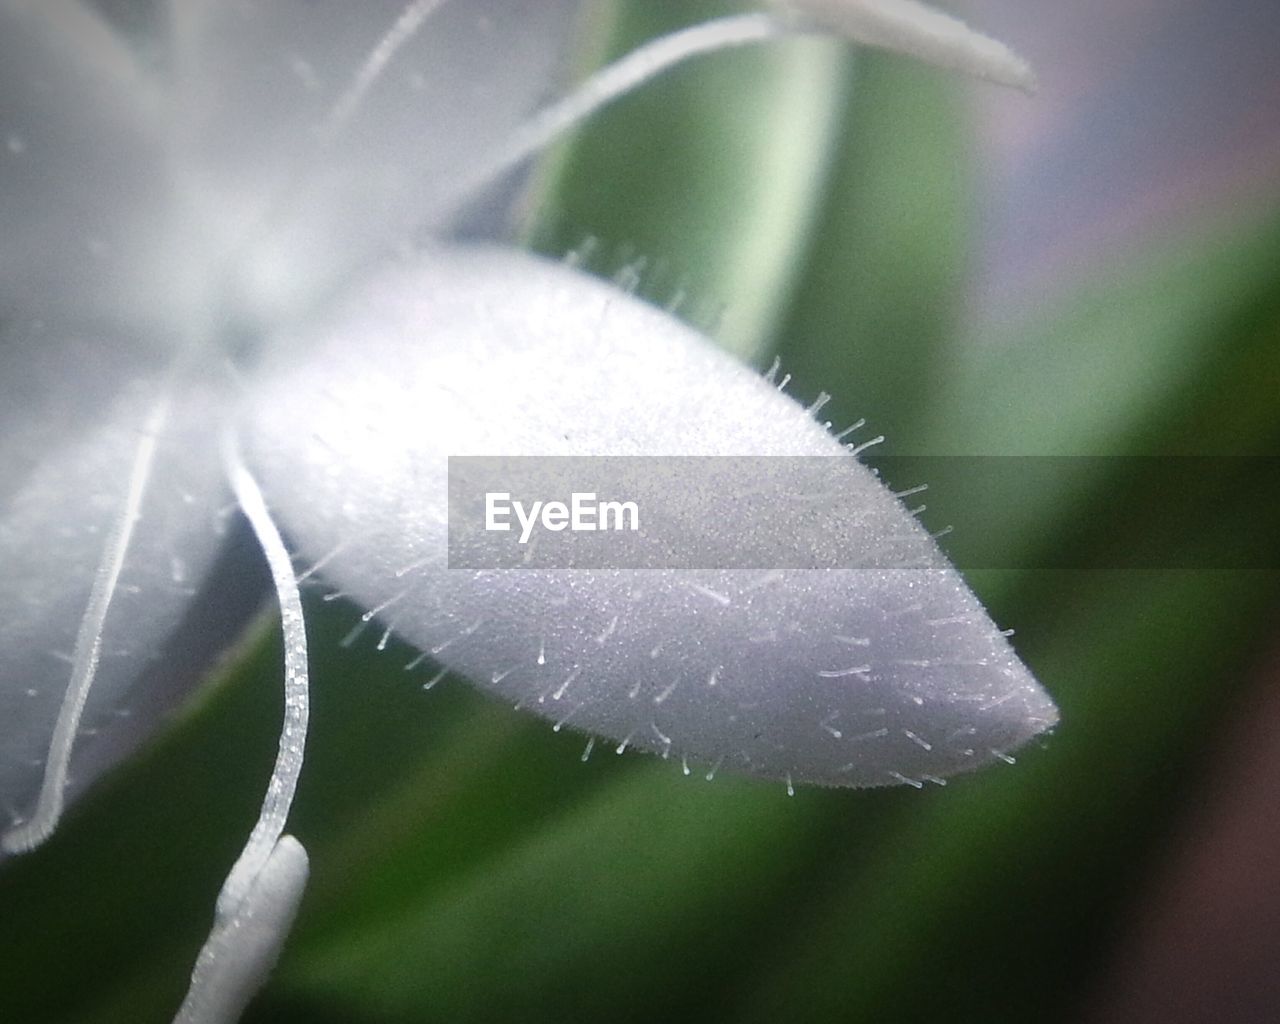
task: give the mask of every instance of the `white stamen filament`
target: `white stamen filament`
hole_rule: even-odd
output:
[[[810,24],[793,24],[766,13],[759,12],[721,18],[683,29],[649,42],[590,76],[567,96],[545,108],[512,132],[505,143],[471,172],[450,195],[451,201],[471,196],[542,150],[605,106],[661,74],[693,58],[718,51],[821,30]]]
[[[364,61],[326,119],[320,133],[321,140],[326,143],[331,142],[343,129],[362,102],[369,90],[401,48],[414,37],[423,24],[447,0],[413,0],[405,8],[392,26],[383,36]]]
[[[284,715],[276,760],[258,820],[217,899],[214,925],[197,959],[188,991],[174,1024],[232,1024],[264,981],[276,959],[294,919],[309,872],[306,851],[293,836],[282,835],[302,766],[309,709],[307,647],[300,594],[291,558],[267,508],[262,492],[242,461],[232,442],[228,440],[224,456],[229,483],[267,558],[281,613],[285,663]]]
[[[225,458],[230,485],[267,558],[281,612],[285,664],[284,715],[276,760],[259,817],[238,860],[227,877],[218,898],[218,918],[228,917],[248,892],[271,855],[283,831],[303,762],[309,707],[307,650],[302,604],[291,558],[266,506],[263,494],[236,451],[229,446]]]
[[[913,0],[775,0],[783,10],[776,15],[760,12],[724,17],[679,30],[645,44],[590,76],[573,93],[540,111],[513,132],[506,143],[481,164],[449,197],[455,200],[469,197],[542,150],[605,106],[661,74],[693,58],[728,49],[800,35],[837,33],[850,41],[900,52],[941,66],[1030,91],[1036,83],[1029,65],[1004,45],[969,28],[959,20]]]

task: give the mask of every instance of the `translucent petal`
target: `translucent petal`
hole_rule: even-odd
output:
[[[329,557],[322,573],[424,651],[502,696],[549,718],[664,754],[684,754],[739,770],[837,785],[879,785],[944,776],[1003,756],[1056,721],[1056,711],[962,580],[903,506],[802,407],[666,314],[565,266],[512,252],[441,250],[368,280],[276,352],[274,365],[252,391],[244,425],[246,452],[287,531],[311,558]],[[756,573],[675,570],[470,572],[446,569],[446,456],[467,454],[686,454],[841,455],[851,518],[864,517],[867,530],[847,535],[876,568]],[[719,533],[691,520],[684,494],[674,490],[661,514],[679,525],[672,539],[697,533],[704,558],[730,553],[746,542],[729,523]],[[894,532],[914,536],[925,565],[909,570],[877,553]],[[829,537],[791,538],[820,552]]]
[[[147,298],[156,295],[154,251],[164,225],[155,215],[156,196],[165,194],[165,176],[157,135],[158,100],[126,49],[103,22],[83,6],[68,0],[8,0],[0,5],[0,320],[17,310],[29,315],[103,314],[145,316]]]
[[[320,293],[350,269],[405,245],[417,231],[437,228],[451,211],[439,209],[445,184],[499,142],[551,89],[572,35],[575,0],[454,0],[436,5],[393,0],[297,2],[177,0],[174,7],[179,148],[187,182],[185,196],[197,235],[233,257],[240,300],[268,315]],[[400,20],[420,7],[421,23]],[[417,28],[395,35],[398,26]]]
[[[194,683],[191,651],[226,639],[226,627],[201,619],[187,621],[216,552],[227,499],[213,441],[224,400],[208,385],[184,385],[157,371],[153,355],[116,339],[55,337],[32,329],[9,331],[0,344],[0,677],[0,800],[11,818],[30,816],[49,756],[51,739],[72,675],[71,658],[111,536],[125,511],[131,472],[157,402],[169,391],[170,409],[139,495],[138,514],[102,624],[98,666],[70,753],[70,793],[75,792],[135,743],[162,710],[172,707]],[[187,649],[169,665],[159,656],[176,645]]]

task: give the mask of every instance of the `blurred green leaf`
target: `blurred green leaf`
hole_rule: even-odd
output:
[[[992,773],[923,798],[916,813],[873,838],[879,852],[868,863],[837,867],[816,913],[784,917],[773,956],[757,965],[759,983],[743,986],[729,1020],[776,1020],[779,1014],[814,1020],[1054,1021],[1072,1019],[1093,974],[1108,953],[1118,920],[1140,888],[1157,841],[1167,829],[1192,769],[1199,766],[1256,650],[1250,642],[1280,593],[1276,573],[1056,574],[1052,581],[1057,600],[1027,614],[1020,649],[1060,702],[1063,723],[1041,750],[1027,751],[1017,769]]]
[[[868,429],[854,439],[886,434],[894,451],[918,451],[915,436],[920,415],[948,385],[939,363],[954,337],[963,298],[971,219],[970,127],[960,86],[953,76],[881,53],[860,53],[838,161],[814,236],[806,252],[803,277],[778,333],[783,371],[791,372],[804,392],[829,391],[834,399],[824,412],[840,427],[865,417]]]
[[[324,1005],[340,1005],[390,1020],[558,1020],[596,1018],[619,1006],[645,1006],[648,1013],[673,1014],[712,977],[731,970],[741,937],[768,928],[776,901],[786,893],[794,864],[814,837],[814,806],[789,806],[783,793],[734,782],[709,786],[700,778],[687,780],[672,766],[648,766],[594,792],[542,828],[529,828],[497,857],[474,862],[470,873],[434,898],[410,899],[381,922],[313,951],[301,945],[280,979],[280,991]],[[261,1019],[275,1019],[278,1010],[268,1007]],[[436,826],[449,828],[448,815]]]
[[[830,40],[806,39],[718,54],[666,73],[644,89],[621,100],[583,127],[540,191],[541,212],[534,245],[557,256],[595,238],[601,248],[589,259],[594,268],[611,274],[644,260],[637,287],[662,306],[684,295],[679,314],[708,327],[725,346],[747,359],[758,358],[766,349],[802,262],[802,251],[819,211],[827,172],[838,138],[849,67],[847,51]],[[722,0],[694,0],[679,4],[625,4],[617,6],[603,57],[620,56],[644,40],[747,6]]]
[[[1133,459],[1124,456],[1251,455],[1280,453],[1277,401],[1280,389],[1280,211],[1263,209],[1210,230],[1201,226],[1157,245],[1122,268],[1112,268],[1031,323],[1020,324],[998,337],[960,339],[948,347],[943,373],[949,384],[931,405],[921,435],[923,449],[936,454],[1060,456],[1051,459],[1013,460],[1008,472],[992,466],[978,473],[966,458],[930,460],[930,501],[956,529],[944,544],[961,565],[1016,565],[1052,557],[1057,549],[1107,565],[1106,550],[1129,553],[1136,544],[1146,545],[1157,562],[1162,544],[1177,559],[1178,537],[1162,535],[1169,523],[1198,518],[1206,530],[1222,494],[1248,495],[1262,513],[1273,481],[1248,481],[1249,467],[1207,458],[1202,464],[1214,473],[1188,493],[1180,468],[1159,458]],[[1241,527],[1254,534],[1271,529],[1275,517],[1257,515]]]
[[[1280,212],[1271,204],[1150,242],[1121,265],[1103,267],[1086,283],[1035,314],[1034,321],[1009,325],[993,336],[959,339],[950,344],[940,370],[948,384],[928,411],[925,449],[936,454],[1047,454],[1064,455],[1237,453],[1272,450],[1257,428],[1257,400],[1274,399],[1277,376],[1276,336],[1280,321]],[[1242,398],[1251,412],[1244,418],[1239,409]],[[1274,423],[1273,417],[1262,417],[1268,432]]]

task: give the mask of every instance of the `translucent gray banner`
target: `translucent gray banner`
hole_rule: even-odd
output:
[[[960,569],[1280,569],[1280,457],[905,456],[880,458],[759,456],[450,457],[449,458],[449,567],[453,569],[651,569],[752,570],[929,568],[940,558],[934,536],[958,528],[940,543]],[[1036,533],[1050,526],[1055,543],[1039,543]]]

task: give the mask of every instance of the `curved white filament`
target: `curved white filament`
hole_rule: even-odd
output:
[[[295,838],[282,834],[303,762],[309,706],[306,638],[300,595],[290,556],[271,518],[260,490],[229,440],[223,457],[231,487],[268,560],[281,612],[285,654],[285,710],[277,757],[260,815],[240,855],[224,883],[216,905],[214,925],[193,969],[191,984],[174,1024],[232,1024],[264,981],[292,925],[309,871],[306,851]]]
[[[223,886],[216,905],[215,922],[193,969],[191,984],[174,1024],[229,1024],[235,1020],[264,981],[292,925],[308,875],[308,858],[302,845],[291,836],[282,835],[303,762],[309,706],[307,650],[300,594],[291,559],[256,483],[228,439],[224,459],[231,487],[267,558],[281,612],[285,654],[285,711],[276,761],[258,821]]]
[[[895,51],[941,66],[1026,90],[1034,89],[1035,77],[1027,63],[998,41],[974,31],[956,18],[914,0],[775,0],[782,11],[777,15],[759,12],[720,18],[671,33],[645,44],[589,77],[568,96],[542,110],[511,134],[506,143],[470,174],[452,196],[464,199],[537,153],[611,102],[631,92],[653,78],[693,58],[723,50],[797,35],[834,32],[851,41]]]
[[[323,142],[330,142],[340,133],[362,102],[367,93],[399,50],[411,40],[425,22],[447,0],[412,0],[368,55],[327,117],[319,135]]]
[[[70,758],[82,715],[99,663],[105,620],[115,593],[149,480],[159,435],[167,418],[169,401],[166,393],[158,400],[148,417],[134,456],[125,501],[108,537],[75,644],[71,679],[55,724],[36,808],[29,820],[11,829],[0,838],[0,847],[11,853],[27,852],[43,843],[55,828],[63,810]]]
[[[218,899],[217,910],[220,919],[231,915],[251,890],[275,848],[282,833],[302,767],[309,710],[309,690],[306,637],[300,594],[290,556],[267,508],[260,489],[234,449],[228,446],[225,458],[230,485],[267,558],[281,611],[285,664],[285,691],[284,716],[276,760],[259,817],[243,850],[224,883]]]
[[[587,78],[574,92],[540,111],[511,134],[505,144],[470,172],[452,195],[455,199],[475,193],[538,152],[605,106],[661,74],[693,58],[731,48],[770,41],[799,33],[820,31],[811,26],[789,24],[769,14],[757,12],[717,19],[680,30],[645,44]]]

